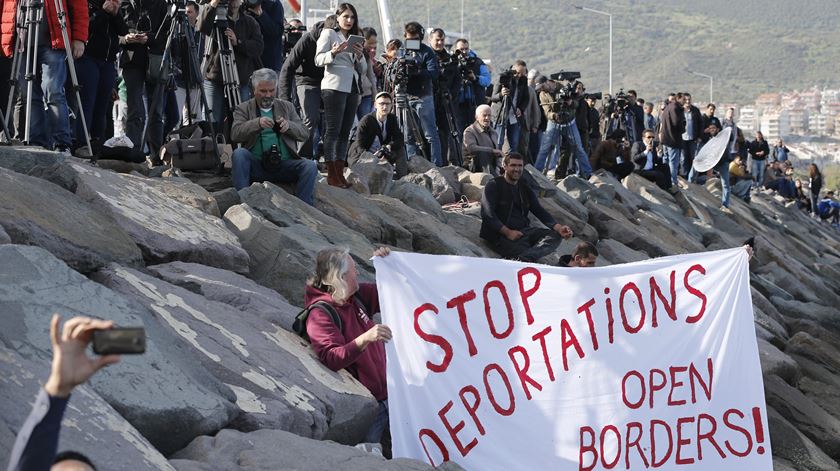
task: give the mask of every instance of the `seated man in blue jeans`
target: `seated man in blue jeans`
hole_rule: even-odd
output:
[[[314,205],[314,187],[318,173],[316,163],[311,160],[300,158],[297,152],[299,145],[309,137],[309,133],[296,112],[292,103],[276,97],[277,75],[275,71],[265,68],[255,71],[251,78],[254,98],[240,104],[234,111],[231,132],[231,140],[235,143],[241,143],[242,147],[235,150],[232,156],[232,178],[234,186],[238,191],[254,182],[267,181],[283,183],[296,183],[296,195],[307,204]]]

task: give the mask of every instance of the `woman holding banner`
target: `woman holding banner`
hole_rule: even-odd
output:
[[[306,325],[306,331],[314,351],[322,362],[333,371],[345,369],[365,386],[380,403],[378,414],[365,438],[365,443],[384,444],[384,455],[390,459],[390,436],[383,437],[388,425],[385,343],[393,337],[390,328],[384,325],[374,323],[371,318],[374,313],[379,312],[379,298],[375,282],[358,284],[356,265],[347,248],[328,248],[320,251],[316,257],[315,275],[308,281],[305,293],[305,306],[312,307]],[[387,256],[391,251],[383,246],[374,252],[374,256]]]

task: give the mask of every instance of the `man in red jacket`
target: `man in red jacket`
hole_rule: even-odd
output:
[[[83,55],[88,36],[88,6],[85,0],[44,0],[42,20],[37,27],[30,25],[32,35],[37,31],[38,76],[34,78],[32,97],[27,97],[27,84],[25,80],[25,59],[21,55],[21,67],[18,88],[18,99],[15,106],[15,127],[18,139],[24,137],[25,107],[28,100],[32,100],[30,123],[30,143],[63,152],[69,152],[72,141],[67,103],[64,88],[67,77],[66,54],[65,49],[69,46],[75,60]],[[27,54],[24,50],[14,51],[16,34],[24,34],[25,30],[16,30],[16,24],[22,24],[31,0],[7,0],[3,2],[2,19],[0,26],[0,45],[5,56],[10,58],[14,54]],[[57,1],[66,15],[67,33],[70,44],[65,44],[58,18]]]

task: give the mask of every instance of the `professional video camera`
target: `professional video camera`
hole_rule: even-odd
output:
[[[621,111],[626,110],[631,103],[632,99],[629,95],[624,92],[623,88],[621,88],[615,97],[611,98],[609,103],[610,107],[613,111]]]
[[[501,88],[506,88],[511,89],[512,85],[512,81],[514,76],[514,72],[512,66],[507,68],[502,72],[500,74],[498,80]]]
[[[603,96],[602,92],[598,92],[594,93],[587,93],[582,96],[586,99],[603,100]]]
[[[550,74],[549,78],[555,81],[563,81],[572,82],[582,77],[580,72],[564,71],[557,72],[559,73]]]
[[[287,25],[284,29],[284,48],[287,54],[289,53],[306,32],[306,26],[304,25],[297,26]]]
[[[394,65],[394,79],[393,81],[396,86],[406,86],[410,77],[420,74],[420,63],[418,53],[421,43],[419,39],[407,39],[397,53],[397,58]]]
[[[214,22],[216,27],[223,30],[227,28],[228,22],[228,14],[229,0],[220,0],[216,8],[216,13]]]

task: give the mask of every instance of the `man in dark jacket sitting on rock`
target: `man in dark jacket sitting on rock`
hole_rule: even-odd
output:
[[[408,174],[408,168],[406,156],[404,138],[396,117],[391,111],[393,100],[387,92],[381,92],[376,95],[374,102],[375,111],[362,117],[357,128],[355,141],[351,144],[348,154],[348,162],[351,166],[359,160],[366,151],[381,159],[386,160],[395,166],[395,173],[394,177],[398,179]]]
[[[254,92],[254,98],[240,104],[235,110],[230,139],[235,143],[242,143],[244,147],[234,150],[232,157],[232,178],[235,188],[239,190],[248,186],[253,182],[266,180],[275,182],[296,183],[296,195],[307,204],[314,205],[314,187],[318,172],[315,161],[300,158],[297,153],[299,144],[308,138],[308,131],[297,114],[292,103],[276,97],[277,73],[270,69],[264,68],[254,72],[251,79]]]
[[[504,175],[494,178],[485,186],[481,204],[482,222],[480,236],[489,242],[495,251],[505,258],[529,262],[534,262],[557,249],[562,238],[567,239],[573,235],[572,230],[567,226],[559,224],[541,205],[534,191],[521,178],[524,166],[524,157],[517,153],[510,153],[504,157]],[[530,227],[529,212],[534,214],[549,229]]]

